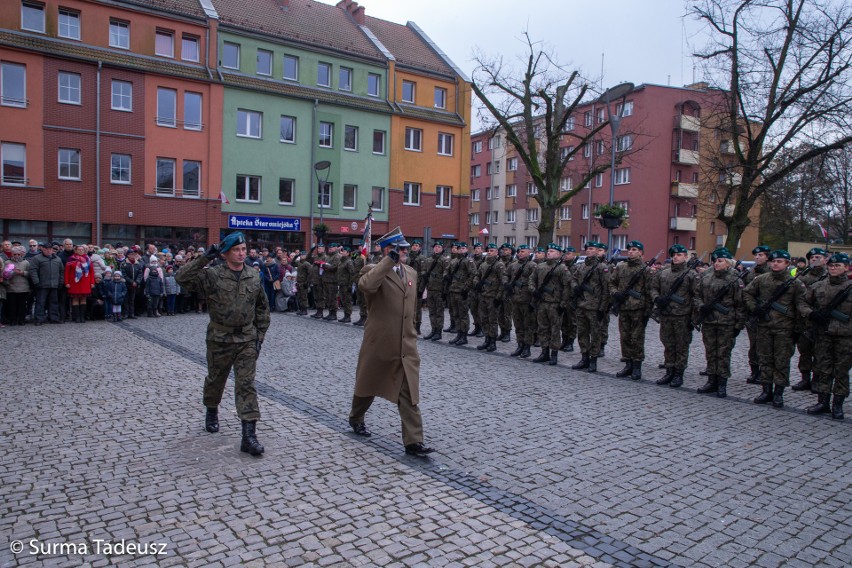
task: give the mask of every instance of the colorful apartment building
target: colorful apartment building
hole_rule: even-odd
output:
[[[720,175],[724,155],[731,155],[730,140],[722,140],[717,111],[725,94],[702,84],[681,88],[653,85],[639,85],[621,102],[611,102],[611,112],[624,112],[616,143],[617,164],[614,171],[597,175],[557,211],[554,239],[560,246],[572,245],[580,249],[588,240],[607,241],[607,232],[593,216],[597,206],[609,202],[610,182],[614,178],[614,202],[626,208],[629,216],[625,224],[613,231],[613,248],[624,250],[628,241],[635,239],[643,241],[647,255],[678,243],[699,254],[723,245],[726,237],[725,226],[715,218],[714,190],[719,184],[736,182],[736,173]],[[470,238],[487,229],[492,242],[538,245],[537,224],[541,211],[533,197],[536,189],[511,147],[502,151],[488,150],[490,146],[499,147],[504,138],[500,132],[485,131],[472,135]],[[559,191],[568,191],[577,185],[585,174],[602,161],[610,162],[612,146],[609,128],[601,131],[599,138],[582,148],[565,169]],[[591,128],[607,119],[607,110],[604,104],[590,103],[578,107],[574,119],[570,120],[562,144],[567,148]],[[754,222],[741,239],[736,253],[746,256],[757,243],[759,211],[757,207],[750,215]],[[507,169],[505,184],[512,196],[503,201],[484,199],[480,196],[498,193],[496,180],[486,174],[489,167],[494,171]]]

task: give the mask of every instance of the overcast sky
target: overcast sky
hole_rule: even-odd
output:
[[[693,36],[699,26],[692,18],[681,18],[685,11],[685,0],[359,0],[368,15],[402,24],[413,20],[469,77],[473,70],[474,49],[479,48],[486,55],[502,55],[506,58],[522,55],[525,51],[521,35],[526,29],[534,41],[542,41],[555,51],[560,61],[580,70],[588,77],[598,79],[601,75],[603,54],[603,84],[607,87],[627,81],[637,84],[646,83],[679,86],[693,82],[691,47],[702,46],[704,41]],[[334,5],[336,0],[320,0]]]

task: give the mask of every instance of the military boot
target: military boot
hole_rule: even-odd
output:
[[[323,319],[323,313],[324,313],[323,309],[317,309],[316,313],[312,316],[311,317],[315,319]]]
[[[458,331],[455,327],[454,324],[450,323],[452,324],[447,328],[443,330],[443,332],[452,333],[458,333]]]
[[[587,369],[590,363],[590,359],[588,353],[582,353],[580,361],[579,361],[570,367],[575,370]]]
[[[510,342],[511,338],[511,329],[504,329],[500,335],[498,339],[502,342]]]
[[[215,433],[219,431],[218,407],[212,408],[206,408],[205,427],[206,430],[211,433]]]
[[[701,376],[710,376],[709,370],[706,368],[699,372],[700,377]]]
[[[422,338],[425,340],[430,340],[434,337],[435,333],[435,329],[433,328],[431,332],[427,335]]]
[[[489,336],[485,336],[485,338],[484,342],[476,347],[476,349],[481,351],[486,349],[486,348],[490,347],[491,341],[491,337]]]
[[[468,342],[467,335],[464,331],[460,331],[457,335],[457,339],[455,343],[456,346],[466,345]]]
[[[709,375],[707,381],[703,386],[698,388],[696,392],[699,394],[706,394],[713,393],[717,392],[718,386],[718,381],[716,375]]]
[[[332,310],[330,311],[329,311],[328,315],[323,318],[323,320],[328,321],[337,321],[337,319],[336,310]]]
[[[675,369],[671,382],[668,385],[673,388],[678,388],[683,385],[683,378],[684,370]]]
[[[253,456],[258,456],[264,453],[264,447],[259,442],[256,437],[256,421],[242,421],[242,438],[240,451],[249,453]]]
[[[442,333],[439,328],[438,328],[429,339],[432,341],[438,341],[442,339]]]
[[[417,335],[421,335],[421,323],[416,323],[415,326],[416,333]]]
[[[519,356],[519,358],[523,358],[525,359],[530,357],[531,355],[530,349],[530,345],[529,345],[525,343],[523,345],[523,349]]]
[[[588,367],[587,368],[587,372],[593,373],[597,372],[597,363],[598,357],[589,357]]]
[[[351,323],[351,316],[347,315],[344,315],[344,317],[340,319],[337,320],[338,322],[343,323]]]
[[[775,408],[784,408],[784,403],[783,394],[786,387],[775,385],[773,393],[772,406]]]
[[[352,325],[362,327],[364,326],[368,318],[366,317],[362,317],[364,318],[359,318],[359,320]]]
[[[517,342],[517,347],[511,354],[510,352],[510,357],[515,357],[519,356],[523,352],[524,346],[525,345],[521,342]]]
[[[838,420],[844,420],[843,404],[845,400],[845,396],[834,395],[831,408],[832,418]]]
[[[496,343],[498,338],[494,337],[490,337],[488,338],[489,342],[486,348],[487,353],[488,352],[492,352],[496,351],[497,347]]]
[[[561,351],[566,352],[573,352],[574,350],[574,345],[573,347],[574,339],[572,338],[566,338],[568,339],[563,339],[562,345],[560,349]]]
[[[549,348],[543,347],[541,352],[539,356],[534,359],[533,358],[533,362],[540,363],[544,362],[548,362],[550,358]]]
[[[811,390],[811,371],[802,371],[801,376],[802,376],[801,381],[792,386],[792,390],[797,392],[800,391]]]
[[[752,401],[756,404],[764,404],[773,401],[773,384],[762,384],[762,393]]]
[[[621,370],[616,373],[616,377],[622,378],[626,377],[631,376],[633,369],[633,360],[625,360],[625,366]]]
[[[637,361],[633,360],[633,366],[630,378],[634,381],[641,380],[642,376],[642,361]]]
[[[675,373],[674,369],[669,367],[670,368],[666,368],[666,372],[662,378],[656,381],[656,385],[669,385],[672,381],[674,377],[674,373]]]
[[[455,337],[449,341],[449,344],[454,345],[458,342],[461,336],[461,334],[460,333],[456,333]]]
[[[726,398],[727,394],[726,388],[728,379],[720,376],[716,376],[717,382],[717,391],[716,393],[718,398]]]
[[[606,345],[602,345],[600,349],[599,356],[597,357],[601,358],[605,357],[605,349]]]
[[[474,324],[474,329],[466,334],[469,336],[479,336],[482,332],[480,325],[476,324]]]
[[[559,350],[557,349],[551,349],[550,352],[550,359],[548,363],[549,365],[554,366],[558,364],[558,356]]]
[[[750,364],[751,375],[746,380],[747,384],[758,384],[760,379],[760,372],[759,365],[755,364]]]
[[[831,397],[830,393],[818,393],[818,402],[815,404],[806,408],[806,413],[812,415],[817,415],[831,412],[830,401]]]

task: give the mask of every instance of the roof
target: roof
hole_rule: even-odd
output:
[[[436,109],[412,105],[397,103],[396,106],[400,111],[398,114],[403,117],[411,117],[436,122],[442,122],[456,126],[464,126],[464,122],[461,116],[455,113]]]
[[[454,71],[423,39],[413,28],[373,17],[366,16],[366,25],[386,48],[392,53],[398,64],[450,76],[454,76]]]
[[[311,0],[289,0],[285,8],[276,0],[213,0],[222,26],[236,28],[251,32],[269,34],[293,41],[331,49],[384,62],[386,58],[362,31],[348,13],[335,6]]]
[[[122,3],[130,5],[136,5],[159,11],[166,11],[195,18],[206,19],[206,15],[199,0],[122,0]]]

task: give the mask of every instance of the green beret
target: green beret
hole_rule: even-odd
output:
[[[669,257],[675,254],[680,253],[688,253],[688,249],[684,246],[680,244],[673,244],[668,250]]]
[[[530,248],[529,246],[525,244],[522,244],[517,247],[517,250],[529,250]]]
[[[816,255],[829,256],[828,252],[824,249],[819,247],[814,247],[807,252],[806,256],[809,261],[812,256]]]
[[[791,256],[788,251],[781,249],[772,251],[769,255],[769,260],[779,259],[783,259],[791,261]]]
[[[597,248],[601,248],[603,247],[602,243],[600,243],[596,241],[587,241],[585,244],[584,249],[587,249],[591,247]]]
[[[637,240],[631,240],[626,244],[626,248],[637,248],[643,251],[644,251],[644,244]]]
[[[443,245],[442,241],[435,241],[432,246],[435,247],[435,246],[439,246],[443,248],[444,245]]]
[[[485,246],[486,251],[487,250],[496,249],[498,248],[496,244],[492,243],[490,243]],[[481,246],[480,244],[479,246]]]
[[[334,242],[327,246],[329,246],[329,248],[333,248],[338,247],[341,245],[338,243]]]
[[[769,254],[771,252],[771,248],[769,246],[765,245],[759,245],[752,250],[752,254],[755,255],[759,253],[765,253]]]
[[[573,246],[569,245],[565,247],[563,252],[577,252],[576,250]]]
[[[848,265],[850,264],[850,259],[849,255],[843,252],[832,254],[828,261],[829,264],[836,263],[840,263]]]
[[[472,248],[483,247],[483,244],[480,242],[474,242],[472,246],[474,247]]]
[[[501,249],[508,249],[514,252],[515,248],[513,247],[511,243],[505,243],[500,246]]]
[[[537,246],[536,248],[536,252],[546,252],[545,248],[541,246]]]
[[[719,258],[732,259],[734,258],[728,249],[723,247],[717,249],[711,253],[711,260],[714,261]]]
[[[562,247],[555,243],[552,242],[547,244],[547,249],[552,249],[557,251],[561,253],[562,251]]]
[[[457,245],[456,246],[461,248],[462,247],[467,248],[468,246],[469,245],[465,242],[459,242],[455,244]]]
[[[422,245],[422,241],[419,239],[415,239],[412,241],[412,245]]]
[[[233,246],[246,243],[245,236],[241,231],[237,231],[228,235],[223,239],[219,245],[219,249],[220,253],[224,253],[231,249]]]

